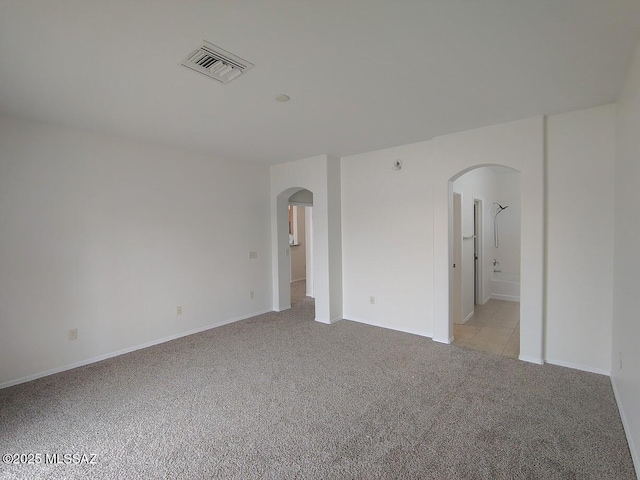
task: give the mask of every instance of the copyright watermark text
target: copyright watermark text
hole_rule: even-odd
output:
[[[52,464],[73,465],[90,464],[92,465],[97,463],[97,454],[79,453],[20,453],[7,453],[2,455],[2,463],[14,465],[29,464],[35,465],[40,464]]]

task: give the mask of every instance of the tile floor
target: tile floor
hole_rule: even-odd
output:
[[[487,352],[496,353],[516,358],[519,354],[519,343],[520,333],[519,310],[521,305],[517,302],[500,301],[491,299],[485,305],[476,305],[474,316],[464,324],[454,324],[454,345]]]

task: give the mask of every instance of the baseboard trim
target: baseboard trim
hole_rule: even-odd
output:
[[[294,279],[292,279],[291,282],[292,283],[300,281],[306,280],[306,277],[302,277],[304,278]]]
[[[318,319],[317,317],[313,319],[315,320],[313,321],[327,325],[331,325],[338,321],[342,320],[344,318],[342,317],[337,317],[330,319]]]
[[[545,363],[574,369],[602,375],[610,376],[610,372],[609,370],[592,367],[574,363],[557,360],[546,358]]]
[[[463,319],[462,324],[466,323],[469,320],[473,317],[475,312],[473,311]]]
[[[492,294],[491,297],[492,299],[506,301],[516,302],[520,302],[520,296],[516,296],[497,294]]]
[[[266,310],[255,312],[245,316],[237,317],[183,332],[166,337],[101,355],[69,364],[42,372],[40,372],[16,379],[7,381],[0,384],[0,389],[6,388],[38,379],[44,377],[87,365],[132,352],[160,344],[215,328],[256,316],[273,311],[267,308]]]
[[[543,365],[544,364],[543,360],[539,358],[526,356],[522,355],[519,355],[518,359],[522,361],[523,361],[539,365]]]
[[[372,321],[350,316],[344,316],[343,319],[372,326],[383,328],[390,330],[416,335],[429,338],[432,338],[432,334],[424,331],[411,329],[390,327],[390,326],[378,322]]]
[[[453,336],[448,339],[441,337],[435,337],[435,336],[431,339],[435,342],[445,344],[452,344],[454,340],[454,338]]]
[[[620,395],[614,377],[610,378],[614,395],[618,408],[628,444],[632,459],[636,472],[640,474],[640,455],[636,449],[633,438],[631,434],[631,428],[628,421],[620,399]]]

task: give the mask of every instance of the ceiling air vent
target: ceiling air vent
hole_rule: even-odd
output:
[[[236,78],[254,66],[253,64],[234,55],[229,52],[206,41],[204,41],[202,46],[188,55],[181,63],[184,66],[215,79],[225,84]]]

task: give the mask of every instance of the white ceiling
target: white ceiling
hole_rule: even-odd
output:
[[[52,122],[210,153],[218,156],[273,164],[325,153],[340,156],[425,140],[435,136],[506,121],[606,104],[615,100],[640,33],[640,0],[208,0],[0,0],[0,114]],[[199,46],[203,38],[255,64],[254,68],[226,86],[179,65],[184,56]],[[290,94],[292,101],[285,104],[273,101],[274,93]]]

